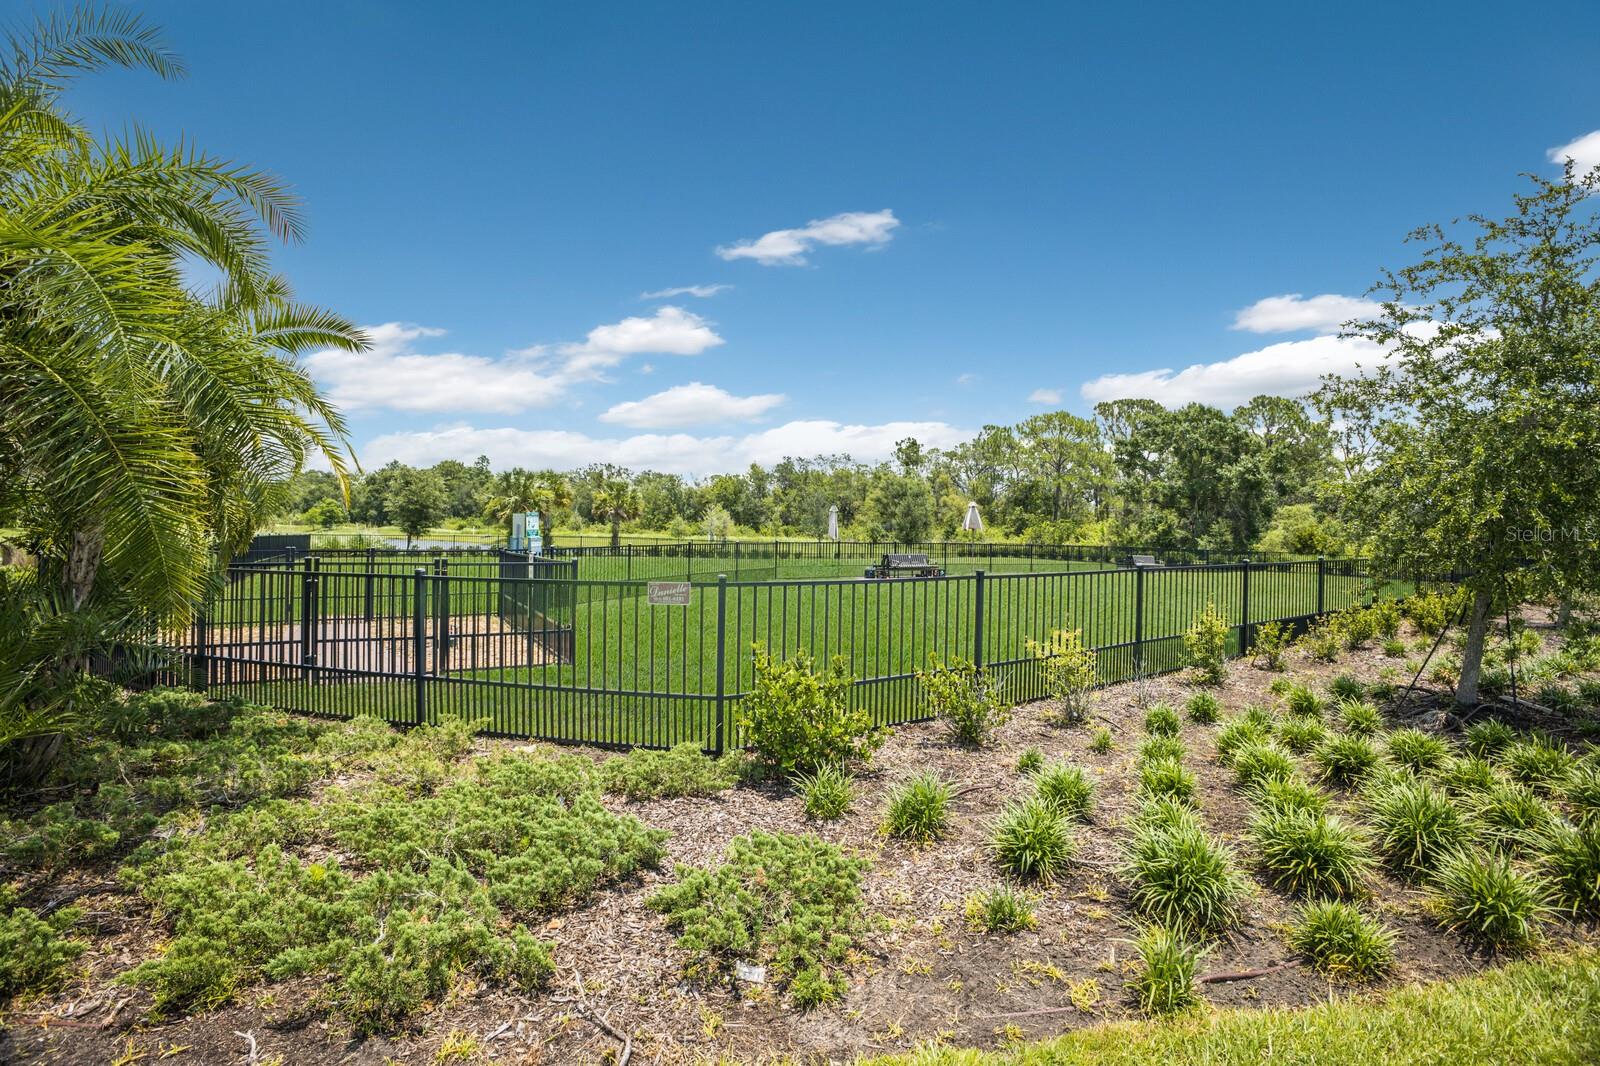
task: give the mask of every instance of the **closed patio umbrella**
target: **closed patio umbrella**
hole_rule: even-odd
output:
[[[829,508],[828,516],[827,535],[828,539],[832,540],[837,542],[840,538],[838,526],[838,507],[834,505]]]
[[[969,502],[968,508],[962,523],[962,529],[968,531],[982,531],[984,527],[976,502]]]

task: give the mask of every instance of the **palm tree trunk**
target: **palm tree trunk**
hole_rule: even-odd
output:
[[[611,545],[614,549],[620,547],[620,517],[613,516],[611,523]]]
[[[105,541],[104,525],[96,524],[73,533],[63,577],[64,589],[74,611],[81,609],[92,594],[103,557]]]
[[[1479,681],[1492,601],[1489,592],[1480,590],[1475,595],[1470,615],[1466,642],[1463,650],[1461,671],[1455,695],[1455,701],[1459,709],[1469,709],[1479,704]]]

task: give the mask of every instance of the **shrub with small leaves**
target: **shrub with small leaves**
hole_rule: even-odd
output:
[[[1533,846],[1543,873],[1550,884],[1552,901],[1561,909],[1579,916],[1590,918],[1600,917],[1600,821],[1576,825],[1563,821],[1555,821],[1539,834]]]
[[[1365,694],[1365,690],[1361,682],[1348,673],[1342,673],[1332,678],[1328,684],[1329,693],[1336,703],[1352,700],[1361,700]]]
[[[1255,662],[1263,669],[1275,672],[1284,670],[1286,653],[1291,641],[1292,631],[1282,623],[1275,621],[1259,624],[1255,629],[1252,649],[1254,653]]]
[[[1278,813],[1288,811],[1299,811],[1322,814],[1327,808],[1329,798],[1297,775],[1286,778],[1268,778],[1257,783],[1248,790],[1249,797],[1263,813]]]
[[[807,817],[816,820],[834,820],[843,816],[849,809],[853,801],[853,786],[850,776],[843,768],[836,766],[822,767],[810,774],[797,776],[795,783],[803,798],[803,807]]]
[[[1376,706],[1363,700],[1355,699],[1344,699],[1337,705],[1339,719],[1344,729],[1350,734],[1362,736],[1372,736],[1380,730],[1382,725],[1381,714]]]
[[[715,759],[705,754],[697,742],[685,742],[667,750],[634,749],[626,755],[613,757],[601,764],[599,774],[604,790],[636,800],[670,797],[705,796],[733,787],[737,779],[736,759],[729,757]]]
[[[1193,817],[1167,823],[1142,818],[1135,822],[1118,871],[1128,884],[1133,905],[1144,916],[1195,934],[1216,931],[1230,925],[1236,918],[1238,901],[1246,885],[1226,844],[1206,833]]]
[[[1369,606],[1368,610],[1373,622],[1377,635],[1387,639],[1396,639],[1403,620],[1403,614],[1400,603],[1391,599],[1379,599]]]
[[[1104,754],[1110,752],[1113,748],[1113,740],[1111,732],[1108,728],[1101,727],[1095,731],[1089,744],[1089,750],[1097,754]]]
[[[1563,744],[1543,734],[1536,734],[1526,739],[1509,745],[1500,752],[1499,761],[1513,780],[1539,789],[1552,790],[1559,788],[1576,764],[1576,759]]]
[[[1306,754],[1326,742],[1329,736],[1327,728],[1318,720],[1309,718],[1295,718],[1280,724],[1277,733],[1279,741],[1285,749],[1296,754]]]
[[[999,679],[964,659],[952,658],[948,664],[942,662],[936,653],[930,653],[929,669],[916,674],[932,715],[946,723],[956,742],[978,747],[989,742],[996,731],[1011,719],[1011,707],[1002,697]]]
[[[1140,744],[1139,757],[1140,763],[1165,760],[1182,760],[1187,754],[1186,746],[1179,736],[1149,736]]]
[[[1389,733],[1386,742],[1386,754],[1392,763],[1413,773],[1420,774],[1442,765],[1450,758],[1450,748],[1439,738],[1413,728],[1402,728]]]
[[[1074,821],[1086,821],[1094,807],[1094,784],[1081,768],[1056,762],[1043,770],[1034,778],[1034,797],[1062,816]]]
[[[992,829],[990,847],[996,861],[1003,869],[1020,878],[1030,878],[1048,882],[1065,873],[1077,846],[1067,819],[1050,806],[1037,798],[1011,805],[999,815]]]
[[[1264,743],[1270,740],[1272,735],[1270,727],[1264,728],[1257,722],[1241,717],[1224,724],[1215,735],[1215,743],[1219,760],[1225,765],[1230,765],[1238,752],[1246,747]]]
[[[1033,928],[1037,923],[1034,912],[1035,900],[1030,894],[1007,885],[1002,885],[970,894],[964,902],[964,913],[970,927],[977,931],[992,933],[1011,933]]]
[[[1278,810],[1261,812],[1252,822],[1250,832],[1260,854],[1263,866],[1274,883],[1289,892],[1308,897],[1347,897],[1358,892],[1374,864],[1366,841],[1356,829],[1335,815],[1308,811]]]
[[[1181,724],[1177,712],[1167,704],[1161,703],[1150,708],[1144,719],[1144,728],[1147,733],[1154,736],[1177,736],[1181,730]]]
[[[1141,1009],[1148,1014],[1159,1016],[1171,1015],[1191,1009],[1202,1002],[1196,984],[1201,953],[1200,948],[1188,942],[1176,932],[1158,925],[1144,927],[1135,941],[1135,948],[1141,962],[1131,982]]]
[[[1186,702],[1185,709],[1190,720],[1199,724],[1213,724],[1219,720],[1221,705],[1216,696],[1209,692],[1201,690],[1191,694]]]
[[[852,682],[842,657],[834,657],[826,671],[817,671],[810,656],[802,650],[789,660],[777,660],[758,644],[754,654],[755,684],[738,704],[738,719],[752,751],[771,767],[785,775],[870,758],[887,737],[887,732],[874,723],[869,710],[850,707],[849,698]]]
[[[1016,766],[1018,774],[1025,776],[1038,772],[1045,764],[1045,755],[1039,748],[1030,746],[1019,755]]]
[[[1139,779],[1138,793],[1146,799],[1168,798],[1184,802],[1192,802],[1197,788],[1196,776],[1175,759],[1159,759],[1141,763],[1138,769]]]
[[[1441,859],[1433,880],[1433,903],[1447,928],[1493,948],[1515,948],[1525,946],[1537,938],[1539,926],[1548,913],[1548,886],[1539,879],[1518,869],[1506,853],[1473,849],[1456,852]]]
[[[1184,664],[1194,670],[1196,679],[1200,684],[1219,685],[1225,681],[1227,674],[1226,650],[1228,637],[1231,627],[1213,603],[1209,603],[1196,615],[1183,635]]]
[[[1387,971],[1395,961],[1395,934],[1351,903],[1335,900],[1316,900],[1305,905],[1289,934],[1290,945],[1309,959],[1315,968],[1335,980],[1369,980]]]
[[[1447,795],[1428,784],[1418,781],[1399,781],[1375,789],[1366,797],[1367,817],[1373,829],[1379,852],[1391,865],[1408,876],[1419,877],[1433,869],[1441,858],[1469,843],[1473,835],[1472,823]]]
[[[1465,594],[1463,589],[1434,589],[1415,593],[1401,602],[1401,612],[1423,633],[1431,637],[1437,636],[1445,627],[1461,613]]]
[[[917,843],[929,842],[941,836],[947,827],[951,794],[950,786],[935,773],[930,770],[901,783],[890,792],[885,830],[890,836]]]
[[[0,1002],[21,993],[47,991],[59,986],[70,966],[86,948],[85,943],[66,934],[82,915],[76,908],[63,908],[43,919],[28,907],[14,906],[8,890],[0,884]]]
[[[1365,647],[1378,635],[1378,619],[1369,608],[1355,607],[1339,613],[1334,619],[1334,625],[1347,650],[1357,650]]]
[[[1295,775],[1295,767],[1291,758],[1281,749],[1270,743],[1246,746],[1235,753],[1233,765],[1236,781],[1240,786],[1247,788],[1268,780],[1287,780]]]
[[[645,902],[665,916],[668,927],[678,932],[678,946],[689,954],[688,972],[692,978],[728,980],[737,962],[751,960],[766,966],[768,981],[780,990],[786,988],[801,1010],[835,998],[846,987],[842,970],[860,924],[862,909],[860,881],[868,864],[815,837],[756,831],[732,840],[723,863],[715,868],[676,867],[677,881],[656,891]]]
[[[1300,639],[1300,643],[1310,657],[1319,662],[1336,662],[1344,646],[1343,636],[1337,626],[1331,619],[1325,618],[1311,625]]]
[[[1497,719],[1485,719],[1469,724],[1464,731],[1463,737],[1467,750],[1474,756],[1489,757],[1497,754],[1507,746],[1517,741],[1519,736],[1516,730],[1507,724]]]
[[[1306,684],[1295,683],[1288,686],[1282,694],[1285,706],[1291,715],[1304,718],[1320,719],[1326,710],[1326,701],[1313,689]]]
[[[1096,683],[1096,653],[1085,645],[1081,630],[1054,630],[1046,642],[1027,641],[1025,646],[1028,654],[1039,661],[1046,691],[1059,704],[1059,716],[1064,725],[1077,725],[1088,717],[1091,690]]]
[[[1337,785],[1347,787],[1360,781],[1378,765],[1379,755],[1371,743],[1361,736],[1347,735],[1333,737],[1313,752],[1312,757],[1322,778]]]

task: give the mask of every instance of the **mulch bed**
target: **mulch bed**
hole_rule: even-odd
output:
[[[451,1034],[478,1042],[461,1061],[587,1062],[627,1055],[631,1062],[678,1062],[712,1058],[838,1060],[904,1049],[931,1039],[986,1048],[1136,1014],[1125,987],[1135,921],[1114,869],[1124,821],[1134,808],[1133,773],[1145,707],[1159,700],[1180,707],[1193,688],[1173,675],[1098,692],[1090,727],[1053,726],[1048,703],[1023,706],[992,747],[976,751],[953,745],[937,723],[900,728],[857,782],[855,809],[836,823],[810,823],[798,798],[780,789],[743,787],[711,798],[609,803],[671,833],[666,865],[549,922],[539,934],[555,942],[558,973],[549,993],[528,997],[465,983],[398,1035],[355,1042],[336,1022],[306,1009],[316,983],[293,982],[245,990],[237,1003],[198,1017],[145,1025],[140,994],[111,983],[111,977],[155,951],[161,932],[138,898],[103,891],[78,898],[94,938],[84,977],[56,996],[13,1007],[0,1040],[0,1061],[103,1063],[128,1054],[132,1062],[432,1063]],[[844,999],[808,1013],[795,1013],[761,987],[705,988],[685,982],[673,936],[642,902],[680,863],[715,864],[731,838],[754,829],[810,832],[873,860],[864,884],[869,925]],[[1000,880],[986,852],[987,824],[1005,804],[1028,790],[1015,768],[1018,755],[1030,746],[1089,769],[1098,785],[1093,821],[1079,828],[1080,851],[1070,875],[1040,892],[1037,929],[1003,937],[972,932],[962,919],[963,898]],[[1215,1006],[1303,1005],[1350,993],[1295,960],[1283,939],[1296,903],[1257,880],[1239,925],[1209,950],[1203,994]],[[1373,906],[1398,935],[1398,966],[1373,989],[1464,974],[1496,963],[1436,926],[1418,888],[1380,874],[1373,879]],[[888,791],[897,781],[928,769],[940,771],[956,789],[952,832],[938,843],[917,847],[886,839],[880,832]],[[1214,727],[1185,722],[1186,764],[1199,776],[1202,814],[1210,828],[1234,840],[1244,869],[1252,869],[1242,835],[1250,812],[1214,756]],[[1370,649],[1321,665],[1291,654],[1290,677],[1324,680],[1343,672],[1369,683],[1402,662]],[[1274,699],[1266,690],[1274,675],[1237,661],[1218,694],[1227,714]],[[1424,690],[1402,712],[1406,724],[1453,729],[1439,693]],[[1552,943],[1595,939],[1594,928],[1556,923],[1547,932]],[[1116,748],[1102,755],[1087,750],[1094,725],[1110,727]],[[517,744],[485,740],[485,751]]]

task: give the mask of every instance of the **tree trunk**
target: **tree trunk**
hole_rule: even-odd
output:
[[[1570,625],[1573,610],[1571,598],[1563,596],[1559,602],[1555,622],[1557,627],[1564,629]]]
[[[1480,590],[1475,595],[1470,614],[1466,642],[1462,655],[1462,666],[1455,697],[1458,708],[1469,709],[1479,704],[1479,681],[1492,601],[1490,593]]]
[[[617,548],[620,546],[620,518],[613,517],[611,524],[611,548]]]
[[[67,557],[64,576],[64,590],[74,611],[81,609],[92,594],[103,555],[105,536],[104,526],[96,524],[73,534]]]

